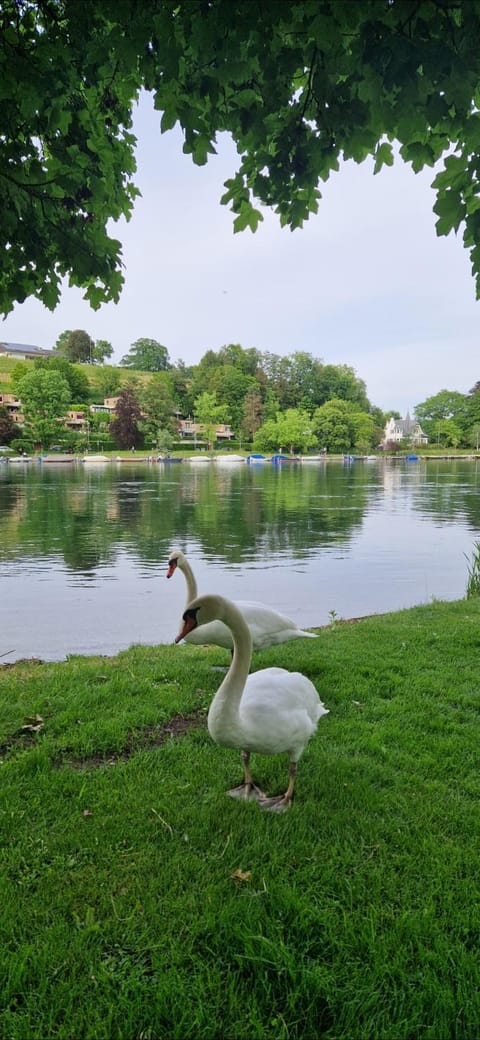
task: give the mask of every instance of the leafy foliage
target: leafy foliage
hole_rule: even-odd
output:
[[[218,405],[215,393],[205,391],[197,397],[194,403],[194,412],[196,421],[202,424],[204,428],[203,434],[208,443],[209,449],[213,448],[216,434],[216,428],[219,423],[228,421],[228,413],[224,405]]]
[[[440,445],[456,447],[462,441],[466,443],[471,439],[473,426],[480,421],[480,394],[476,393],[474,388],[470,395],[464,395],[457,391],[451,391],[444,389],[415,406],[415,414],[430,439]]]
[[[26,434],[31,436],[33,442],[39,442],[42,448],[47,447],[58,438],[59,419],[64,416],[70,401],[70,388],[67,381],[60,372],[46,369],[31,370],[18,382],[17,391],[22,403],[22,408],[26,422]]]
[[[222,202],[232,207],[234,231],[255,230],[263,216],[257,205],[273,207],[283,225],[298,229],[319,206],[319,181],[326,181],[342,160],[373,157],[375,173],[394,162],[394,144],[414,172],[445,159],[435,178],[437,229],[439,236],[462,229],[465,246],[470,250],[473,271],[480,287],[480,206],[477,189],[479,157],[480,4],[362,0],[350,3],[327,0],[320,5],[309,0],[239,0],[235,3],[151,0],[143,5],[133,0],[3,0],[0,13],[0,185],[2,258],[0,277],[0,310],[5,313],[32,294],[52,309],[59,300],[61,277],[82,288],[93,307],[118,298],[123,281],[120,242],[108,235],[107,221],[130,216],[136,195],[132,110],[141,88],[153,93],[164,133],[179,123],[184,135],[183,151],[201,166],[214,151],[218,132],[230,133],[240,156],[238,170],[227,180]]]
[[[317,409],[313,417],[314,426],[321,446],[331,452],[337,453],[349,452],[354,446],[357,434],[357,422],[354,411],[347,402],[337,399],[332,399]]]
[[[141,428],[149,440],[151,444],[159,448],[163,446],[172,447],[172,441],[168,442],[168,433],[172,434],[174,429],[173,418],[174,404],[169,382],[169,377],[167,373],[160,373],[153,376],[151,380],[141,393],[140,398],[143,411],[146,416],[141,423]]]
[[[480,596],[480,542],[478,541],[474,543],[472,555],[469,561],[467,556],[468,574],[466,590],[466,599],[469,599]]]
[[[76,330],[63,333],[57,341],[57,348],[70,362],[87,363],[93,363],[94,357],[95,344],[93,340],[85,330]]]
[[[140,447],[143,441],[140,425],[142,414],[136,394],[132,387],[124,387],[119,393],[115,411],[115,416],[110,425],[110,432],[115,442],[119,448],[127,449]]]
[[[102,364],[104,362],[105,358],[113,356],[113,346],[107,340],[96,340],[92,354],[94,362]]]
[[[4,405],[0,405],[0,443],[3,445],[8,445],[15,436],[17,431],[16,429],[16,425],[8,410]]]
[[[120,363],[123,367],[133,368],[139,371],[153,372],[166,371],[170,366],[170,362],[167,348],[162,345],[154,339],[144,338],[140,338],[133,343],[128,354],[123,357]]]
[[[266,451],[287,450],[291,453],[298,451],[306,451],[310,448],[317,446],[317,438],[314,431],[312,422],[307,412],[300,409],[289,408],[284,412],[278,414],[276,420],[268,420],[255,434],[254,444],[257,449]]]
[[[79,402],[88,402],[90,390],[88,379],[84,372],[80,367],[70,363],[65,357],[56,356],[51,358],[39,358],[34,360],[34,370],[58,371],[68,383],[70,390],[70,402],[74,401]]]

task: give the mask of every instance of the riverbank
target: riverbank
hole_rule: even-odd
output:
[[[276,664],[308,674],[329,709],[299,764],[296,801],[284,817],[227,798],[224,791],[241,777],[240,754],[214,745],[206,729],[206,712],[229,656],[221,650],[180,646],[134,647],[112,658],[71,657],[61,664],[22,662],[0,670],[0,733],[4,810],[1,816],[3,915],[1,1032],[15,1040],[81,1036],[88,1040],[144,1036],[212,1040],[219,1038],[372,1037],[393,1040],[476,1035],[480,1013],[480,969],[477,903],[479,841],[478,702],[479,599],[430,605],[318,629],[318,639],[287,644],[256,655],[253,668]],[[285,789],[287,768],[284,758],[253,756],[254,776],[271,794]]]
[[[292,463],[325,463],[342,461],[346,463],[401,462],[413,462],[437,460],[453,460],[480,461],[480,453],[407,453],[360,455],[324,454],[316,455],[267,455],[259,457],[238,453],[208,452],[199,452],[173,453],[168,456],[130,452],[116,453],[112,451],[100,454],[81,455],[60,453],[16,456],[0,455],[0,464],[17,466],[32,463],[39,463],[45,465],[70,465],[77,464],[101,466],[109,463],[124,464],[153,464],[167,465],[175,463],[204,463],[213,462],[226,464],[245,463],[258,466],[268,462],[277,465]]]

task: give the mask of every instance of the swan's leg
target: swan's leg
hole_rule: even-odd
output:
[[[258,800],[265,799],[265,795],[253,781],[250,769],[250,751],[243,751],[242,755],[244,766],[244,783],[237,787],[228,791],[229,795],[234,798],[248,800]]]
[[[287,790],[284,795],[277,796],[269,798],[264,798],[258,801],[260,808],[278,812],[286,811],[290,806],[293,799],[294,788],[297,766],[297,762],[291,761],[289,769],[289,782]]]

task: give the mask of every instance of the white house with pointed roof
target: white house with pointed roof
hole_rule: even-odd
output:
[[[406,418],[402,419],[389,418],[385,426],[382,442],[383,448],[390,442],[397,443],[404,440],[413,446],[428,444],[428,437],[423,431],[419,422],[415,419],[412,420],[408,412]]]

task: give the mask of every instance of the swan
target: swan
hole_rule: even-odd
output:
[[[288,617],[261,603],[246,601],[236,601],[236,605],[243,615],[250,630],[253,650],[260,650],[298,638],[317,638],[316,634],[301,629]],[[207,624],[202,623],[201,631],[193,630],[185,641],[199,645],[214,644],[233,651],[233,642],[230,630],[221,620],[217,619]],[[197,584],[192,569],[183,552],[175,550],[170,553],[166,578],[171,578],[178,566],[185,576],[187,585],[187,605],[198,596]]]
[[[233,657],[227,673],[215,695],[208,712],[208,729],[213,741],[223,746],[241,749],[244,767],[244,783],[228,792],[231,797],[257,800],[261,808],[282,812],[289,808],[292,801],[298,761],[320,718],[329,712],[323,704],[313,683],[303,674],[275,667],[268,668],[249,674],[252,650],[252,641],[249,628],[243,615],[234,603],[218,595],[204,595],[193,600],[183,614],[183,626],[175,641],[179,642],[198,627],[220,620],[230,629],[233,640]],[[250,768],[250,756],[252,752],[267,754],[288,753],[290,757],[289,780],[285,794],[267,798],[252,779]]]

